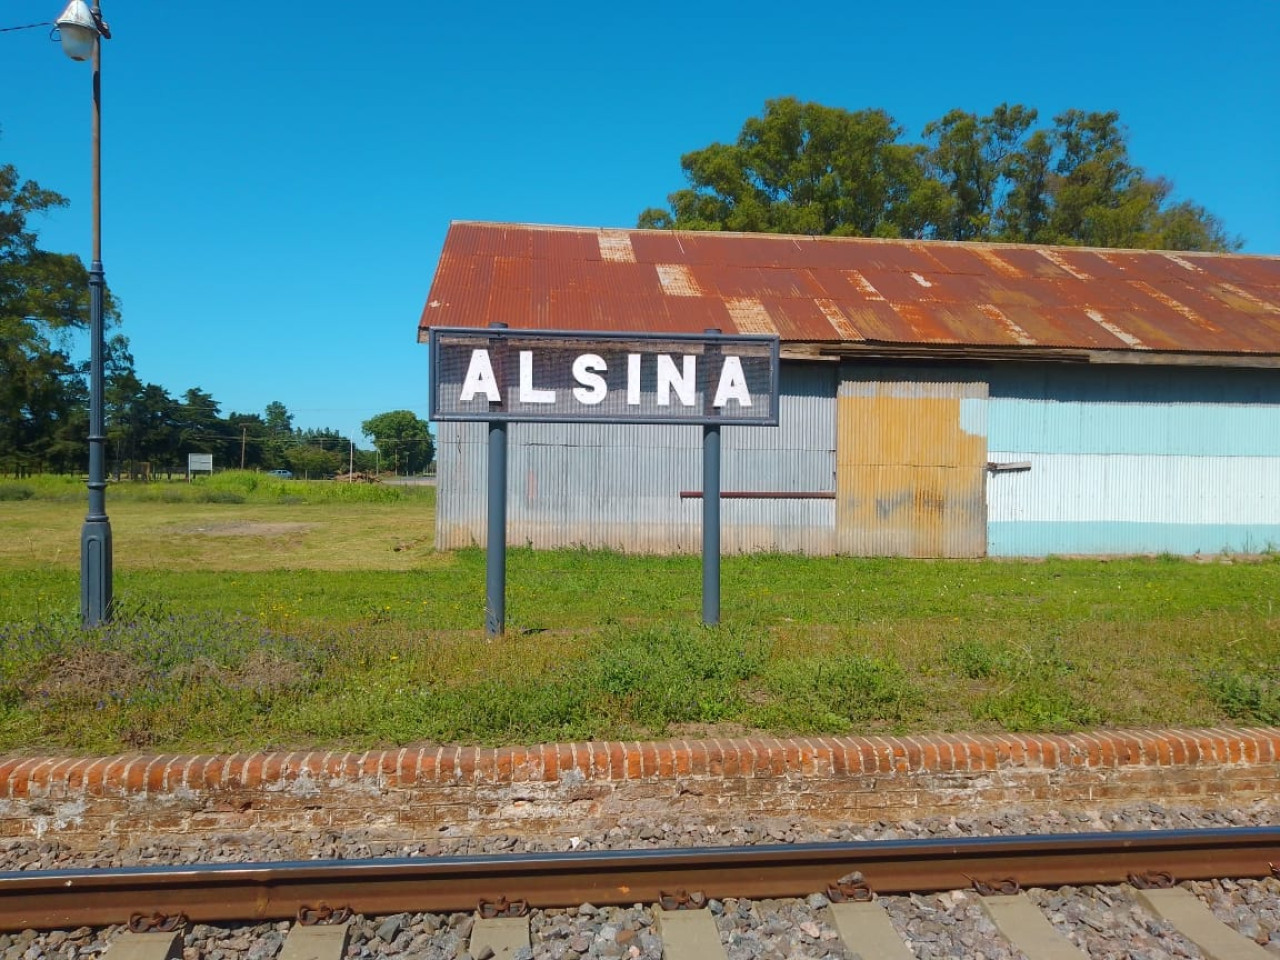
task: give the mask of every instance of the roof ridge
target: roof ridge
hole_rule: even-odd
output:
[[[943,240],[939,239],[893,238],[726,231],[669,230],[621,226],[552,224],[505,221],[457,219],[450,221],[450,225],[576,233],[620,232],[666,236],[739,238],[753,240],[905,246],[941,246],[964,249],[979,248],[997,250],[1017,249],[1036,251],[1045,250],[1108,254],[1134,254],[1206,258],[1228,258],[1266,260],[1280,260],[1280,254],[1176,250],[1149,248],[1108,247],[1062,244],[1039,244],[1019,242]]]

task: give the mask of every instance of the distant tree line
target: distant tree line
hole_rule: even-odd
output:
[[[923,143],[903,142],[904,129],[883,109],[850,111],[782,97],[767,102],[762,116],[747,118],[734,144],[715,143],[684,155],[680,161],[689,186],[669,195],[667,208],[649,208],[639,215],[638,226],[648,228],[904,238],[1184,250],[1229,251],[1242,246],[1217,217],[1192,201],[1175,199],[1172,183],[1132,163],[1118,113],[1068,110],[1055,116],[1051,127],[1038,127],[1036,109],[1004,103],[985,116],[956,109],[923,127]]]
[[[14,166],[0,163],[0,473],[20,475],[39,472],[82,473],[87,469],[88,403],[88,363],[74,361],[69,349],[72,334],[89,326],[88,274],[79,257],[42,250],[31,219],[67,204],[61,196],[19,176]],[[233,412],[223,415],[214,396],[196,386],[175,397],[163,387],[140,379],[126,338],[118,333],[109,338],[105,355],[105,400],[108,470],[117,477],[185,474],[188,453],[212,453],[217,468],[288,469],[300,476],[325,476],[345,472],[350,464],[360,471],[383,467],[401,472],[420,472],[435,458],[427,424],[409,411],[392,411],[366,420],[361,429],[374,440],[374,450],[356,450],[351,438],[333,429],[294,429],[292,416],[281,401],[268,402],[262,414]],[[108,290],[104,305],[105,319],[113,326],[119,323],[119,309]]]

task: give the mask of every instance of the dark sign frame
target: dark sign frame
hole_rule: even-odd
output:
[[[607,331],[534,330],[486,327],[432,327],[429,331],[430,374],[429,415],[430,421],[655,424],[777,426],[780,394],[780,339],[776,336],[674,333],[642,334]],[[580,351],[617,356],[629,345],[643,358],[671,352],[652,349],[656,344],[688,346],[687,356],[748,356],[751,378],[759,382],[762,362],[767,363],[767,386],[751,390],[752,401],[767,399],[768,413],[760,415],[726,414],[707,400],[713,385],[705,365],[697,373],[696,394],[700,400],[692,407],[670,404],[670,409],[657,412],[653,403],[639,404],[635,413],[619,413],[616,402],[597,414],[590,405],[580,403],[571,410],[538,411],[526,408],[510,409],[509,392],[500,403],[488,402],[483,409],[459,409],[460,401],[451,402],[442,396],[445,349],[475,349],[482,346],[503,351],[506,362],[523,345],[546,345],[562,351],[571,343]],[[509,370],[496,376],[511,381]],[[565,379],[556,382],[564,390]],[[617,381],[616,365],[611,376]]]

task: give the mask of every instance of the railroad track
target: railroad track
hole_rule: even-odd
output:
[[[642,923],[654,932],[604,956],[651,957],[656,935],[663,957],[708,960],[726,956],[716,924],[727,903],[772,902],[791,898],[818,913],[798,924],[818,937],[839,938],[847,955],[870,960],[903,960],[913,956],[878,900],[936,891],[969,891],[1003,936],[1032,960],[1086,956],[1055,928],[1035,891],[1066,886],[1126,884],[1143,909],[1175,926],[1208,957],[1230,960],[1278,956],[1214,920],[1200,899],[1179,882],[1226,878],[1261,879],[1280,876],[1280,827],[1009,837],[466,857],[11,872],[0,874],[0,930],[58,930],[128,924],[134,932],[113,945],[111,955],[180,956],[179,925],[296,919],[290,938],[306,957],[342,956],[354,917],[476,913],[466,932],[472,957],[533,955],[529,913],[575,911],[582,905],[653,905]],[[1270,882],[1267,897],[1280,894],[1280,882]]]

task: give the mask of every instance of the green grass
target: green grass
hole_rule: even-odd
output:
[[[262,472],[233,470],[209,475],[196,475],[190,482],[179,480],[109,483],[107,494],[109,503],[179,503],[266,504],[383,503],[426,500],[434,504],[435,486],[404,486],[388,484],[342,483],[326,481],[286,480]],[[0,501],[37,499],[57,502],[84,501],[87,487],[82,477],[39,475],[21,480],[0,480]]]
[[[777,735],[968,730],[1060,731],[1096,727],[1280,722],[1280,558],[999,561],[922,561],[756,555],[724,558],[722,626],[701,627],[698,557],[641,557],[598,551],[509,552],[507,636],[490,641],[482,634],[485,556],[478,550],[432,551],[434,491],[239,478],[211,488],[243,493],[244,503],[168,499],[112,486],[108,501],[116,536],[116,619],[102,630],[84,631],[77,625],[78,534],[83,486],[64,502],[38,477],[31,498],[0,501],[0,661],[0,751],[215,750],[431,742],[493,743],[765,731]],[[321,488],[379,492],[329,494]]]

